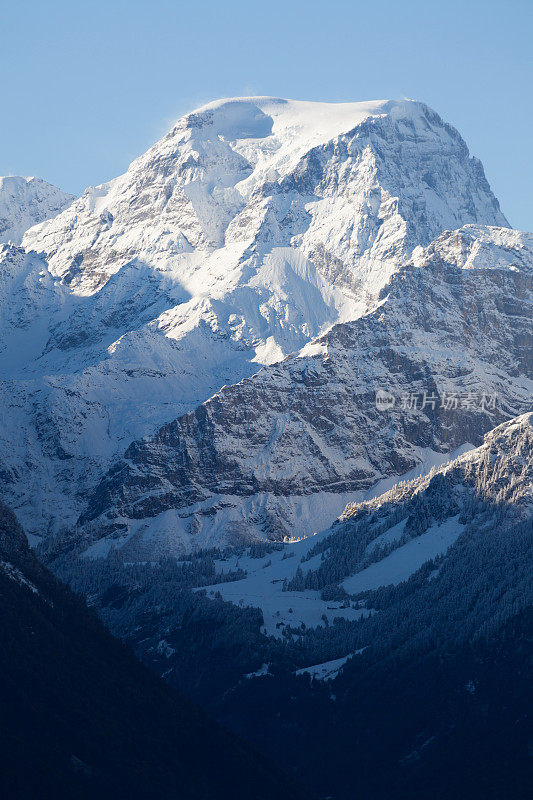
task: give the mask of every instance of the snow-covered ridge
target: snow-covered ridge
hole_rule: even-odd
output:
[[[25,232],[31,227],[55,216],[65,209],[75,198],[41,179],[34,177],[6,176],[0,178],[0,243],[10,242],[16,245],[20,244]]]
[[[428,490],[431,483],[435,483],[436,476],[441,476],[448,481],[450,488],[470,486],[474,489],[478,498],[498,504],[511,504],[518,513],[533,513],[533,412],[528,412],[501,424],[487,433],[481,446],[470,450],[439,467],[432,468],[428,474],[410,481],[403,481],[378,497],[358,503],[349,503],[339,518],[340,523],[356,519],[392,504],[400,503]]]
[[[508,228],[475,225],[471,224],[454,231],[444,231],[428,248],[418,247],[413,251],[412,262],[415,266],[422,266],[429,260],[441,259],[462,269],[513,269],[519,271],[529,268],[533,251],[533,234]]]
[[[357,594],[406,580],[429,560],[444,556],[461,534],[484,529],[499,520],[501,526],[514,524],[533,516],[533,413],[527,413],[502,424],[487,434],[482,445],[414,480],[401,482],[389,491],[369,501],[349,504],[329,533],[323,533],[317,547],[308,551],[314,561],[323,556],[314,576],[309,572],[299,589],[318,588],[343,578],[340,584],[349,594]]]

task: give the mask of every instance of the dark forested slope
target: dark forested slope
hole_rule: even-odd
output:
[[[201,800],[300,798],[306,795],[293,785],[291,780],[232,735],[224,731],[135,660],[130,650],[111,636],[84,602],[51,575],[33,556],[13,513],[0,503],[0,704],[1,722],[0,745],[0,793],[3,798],[173,798]]]

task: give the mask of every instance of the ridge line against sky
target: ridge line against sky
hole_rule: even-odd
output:
[[[531,135],[533,128],[533,2],[529,0],[469,0],[433,4],[420,0],[369,2],[334,0],[328,4],[299,0],[274,0],[259,3],[234,0],[226,7],[209,0],[195,3],[172,0],[96,0],[83,6],[64,0],[21,0],[2,7],[1,18],[4,34],[0,63],[5,78],[1,91],[3,115],[0,130],[0,174],[37,175],[74,194],[123,173],[131,161],[165,133],[180,115],[220,97],[266,95],[335,102],[410,97],[426,103],[460,131],[472,154],[480,158],[503,212],[514,227],[533,230]]]

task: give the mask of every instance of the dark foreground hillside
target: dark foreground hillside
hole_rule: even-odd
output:
[[[533,795],[533,611],[532,572],[533,523],[530,519],[510,527],[501,523],[473,531],[456,545],[437,578],[429,579],[424,569],[405,584],[369,594],[368,599],[380,612],[360,626],[360,640],[354,644],[366,650],[348,662],[338,677],[327,684],[272,667],[272,675],[241,683],[237,693],[222,700],[218,716],[269,753],[274,741],[282,762],[296,768],[317,790],[340,800],[427,800],[453,800],[525,800]]]
[[[31,554],[22,531],[10,509],[0,503],[0,795],[4,798],[160,798],[207,800],[296,800],[307,796],[282,773],[238,739],[222,730],[138,662],[129,649],[111,636],[83,602],[48,572]]]

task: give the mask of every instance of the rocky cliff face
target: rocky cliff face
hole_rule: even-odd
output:
[[[136,549],[178,549],[251,539],[308,535],[325,523],[325,515],[340,511],[349,493],[365,492],[380,481],[411,471],[431,455],[442,458],[465,443],[478,444],[485,432],[508,417],[530,409],[533,372],[531,341],[533,237],[506,229],[469,227],[444,234],[427,248],[416,251],[412,262],[394,274],[373,311],[352,322],[339,324],[300,352],[231,387],[226,387],[197,409],[164,426],[153,438],[132,444],[96,490],[82,519],[85,534]]]
[[[56,216],[73,202],[74,197],[41,179],[34,177],[7,176],[0,178],[0,243],[10,242],[16,245],[20,244],[24,234],[30,227]]]
[[[88,190],[59,216],[26,232],[22,252],[11,246],[1,251],[0,300],[9,311],[1,321],[3,350],[0,354],[2,404],[7,422],[3,432],[2,472],[6,480],[6,496],[32,534],[73,524],[84,511],[88,494],[132,441],[153,434],[164,423],[196,409],[224,385],[231,385],[296,351],[340,320],[352,320],[367,312],[392,274],[409,260],[414,246],[426,245],[444,230],[468,223],[506,225],[478,161],[472,158],[459,134],[423,104],[409,101],[338,104],[303,103],[269,98],[251,98],[216,102],[182,118],[170,132],[113,182]]]

